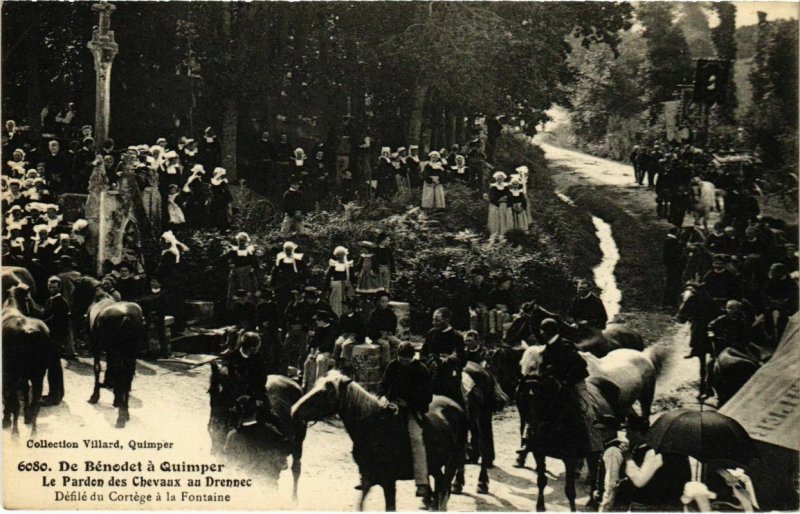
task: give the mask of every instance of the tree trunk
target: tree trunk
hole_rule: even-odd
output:
[[[237,178],[237,164],[236,160],[237,148],[238,116],[238,106],[237,92],[231,90],[226,92],[228,96],[224,101],[224,108],[222,128],[223,135],[221,143],[222,160],[223,166],[226,170],[228,179],[232,184]],[[233,35],[232,26],[232,5],[228,3],[223,10],[222,22],[222,29],[223,41],[225,41],[224,58],[228,68],[232,68],[233,56],[232,39]]]
[[[468,139],[465,133],[465,119],[464,114],[460,112],[456,114],[456,126],[455,130],[456,136],[456,142],[457,142],[463,145]]]
[[[410,117],[408,137],[408,144],[421,145],[422,126],[425,113],[425,101],[427,94],[428,86],[418,85],[414,89],[412,99],[412,108]]]
[[[447,128],[448,138],[447,140],[448,148],[452,147],[455,144],[460,144],[461,142],[459,135],[458,136],[457,123],[458,117],[456,113],[451,110],[447,110]]]

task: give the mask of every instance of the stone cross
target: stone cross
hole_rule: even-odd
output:
[[[118,52],[118,46],[114,38],[114,32],[110,30],[110,21],[111,13],[116,9],[113,5],[106,2],[101,2],[92,5],[92,10],[99,12],[99,26],[94,29],[92,39],[87,46],[93,52],[96,76],[95,135],[95,149],[99,150],[103,142],[108,138],[110,119],[110,77],[113,60]]]

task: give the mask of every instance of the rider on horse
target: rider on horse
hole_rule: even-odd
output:
[[[410,440],[415,482],[417,486],[416,496],[423,498],[426,505],[431,501],[431,490],[428,480],[427,455],[423,437],[422,416],[428,411],[428,407],[433,397],[431,383],[428,371],[419,360],[414,360],[415,349],[411,342],[404,341],[398,346],[397,358],[389,363],[378,386],[378,393],[382,407],[402,416],[407,420],[408,432]]]
[[[268,373],[266,364],[260,352],[261,338],[257,332],[244,332],[241,336],[238,348],[222,356],[227,368],[234,392],[233,398],[247,397],[256,404],[257,408],[265,423],[272,426],[282,436],[280,423],[273,413],[271,403],[267,395],[266,385]]]
[[[573,342],[566,339],[560,335],[558,322],[552,319],[545,319],[541,325],[541,331],[547,342],[542,357],[540,372],[542,380],[550,379],[556,382],[560,389],[565,388],[568,393],[567,398],[573,398],[575,403],[574,407],[578,410],[585,434],[583,441],[579,441],[577,446],[581,445],[585,448],[576,448],[591,451],[600,451],[602,447],[602,440],[593,429],[589,416],[592,403],[588,396],[585,380],[589,375],[586,362],[579,354]]]

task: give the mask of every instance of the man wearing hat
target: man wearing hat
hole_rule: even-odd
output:
[[[298,285],[286,288],[289,300],[283,311],[286,333],[280,352],[281,357],[280,374],[287,374],[288,367],[299,367],[307,346],[308,332],[304,320],[308,311],[307,302],[301,293],[301,289]]]
[[[51,346],[47,353],[47,375],[49,392],[47,396],[41,399],[44,405],[58,405],[64,397],[64,384],[61,360],[62,355],[69,359],[75,359],[75,353],[70,336],[70,309],[66,300],[61,294],[62,281],[58,276],[51,276],[47,283],[49,297],[44,306],[42,319],[49,329]]]
[[[86,193],[88,189],[88,180],[91,174],[96,156],[94,148],[94,139],[90,137],[85,137],[82,142],[82,147],[76,152],[72,177],[66,180],[64,184],[66,192],[81,193]]]
[[[48,144],[48,150],[49,152],[44,161],[45,167],[45,177],[50,184],[58,191],[62,189],[64,183],[69,173],[70,164],[67,157],[61,152],[58,140],[51,140]]]
[[[331,366],[335,364],[332,355],[333,354],[337,337],[336,328],[334,324],[335,318],[331,313],[325,310],[319,310],[313,316],[313,320],[316,325],[308,345],[308,354],[304,363],[303,380],[303,388],[306,392],[313,387],[317,379],[325,374]]]
[[[253,303],[250,300],[248,291],[244,289],[239,289],[234,292],[233,300],[231,306],[231,321],[244,330],[250,331],[255,329],[255,312]]]
[[[395,169],[391,159],[390,147],[382,147],[380,156],[378,160],[376,168],[372,177],[377,179],[377,195],[381,198],[388,200],[394,193],[397,182],[395,178]]]
[[[741,282],[737,276],[727,269],[725,258],[721,255],[714,255],[712,258],[712,268],[704,275],[703,280],[707,292],[717,301],[720,306],[723,306],[727,300],[739,298],[741,291]]]
[[[304,234],[304,227],[303,222],[306,209],[304,194],[300,190],[300,181],[299,177],[293,175],[290,179],[290,187],[283,195],[283,205],[284,217],[281,228],[281,234],[286,235],[294,232],[300,235]]]
[[[416,495],[423,498],[425,505],[429,506],[431,493],[429,482],[427,464],[427,455],[423,436],[422,417],[427,413],[432,397],[432,385],[427,368],[418,360],[414,359],[415,351],[413,344],[405,340],[397,348],[397,358],[389,363],[378,385],[377,391],[381,407],[406,419],[411,446],[415,482],[417,487]]]
[[[568,313],[579,327],[590,327],[601,331],[605,328],[607,320],[607,314],[604,306],[601,300],[591,290],[588,280],[579,280],[577,284],[577,294],[572,301]]]

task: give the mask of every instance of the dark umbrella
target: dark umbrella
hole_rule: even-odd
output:
[[[713,459],[728,459],[738,462],[745,463],[758,456],[752,439],[742,426],[732,418],[713,411],[696,411],[684,409],[678,409],[666,413],[659,417],[646,434],[645,440],[648,445],[659,453],[672,453],[691,456],[704,463]]]

